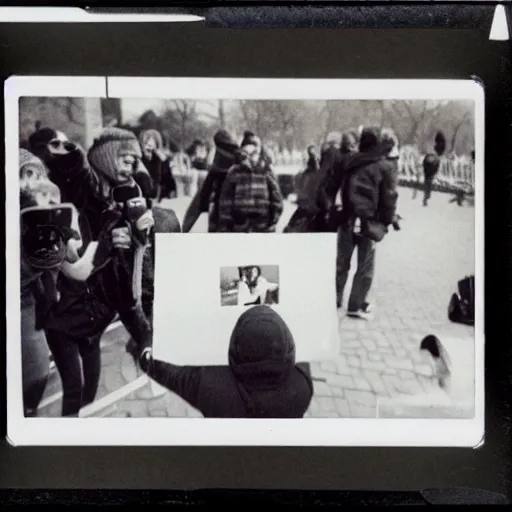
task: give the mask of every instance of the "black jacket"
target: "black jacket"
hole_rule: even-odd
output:
[[[398,180],[398,169],[395,161],[385,159],[378,154],[366,153],[353,153],[355,154],[340,155],[333,161],[331,174],[329,174],[324,188],[327,208],[332,208],[337,193],[341,188],[342,212],[340,218],[341,222],[357,217],[379,221],[385,225],[390,225],[395,219],[398,194],[397,190]],[[352,177],[357,174],[357,178]]]
[[[158,383],[178,395],[208,418],[246,418],[251,417],[250,411],[240,392],[234,375],[229,366],[180,366],[153,359],[144,369],[149,376]],[[266,418],[302,418],[309,406],[313,393],[312,389],[309,364],[303,363],[296,365],[285,385],[277,391],[269,391],[260,395],[260,400],[266,404]]]
[[[102,259],[98,264],[101,269],[94,273],[85,283],[72,280],[60,273],[58,285],[61,298],[52,310],[45,327],[48,330],[56,330],[74,336],[92,337],[100,335],[118,313],[123,323],[132,336],[142,340],[151,338],[151,324],[154,289],[153,276],[154,242],[146,253],[143,262],[142,287],[142,308],[135,309],[131,291],[132,257],[133,251],[111,253],[109,242],[111,229],[120,223],[119,216],[114,215],[110,204],[101,194],[101,181],[98,176],[87,164],[85,156],[80,149],[68,155],[52,160],[49,164],[52,179],[59,187],[64,198],[73,203],[79,212],[80,225],[84,250],[91,241],[100,241],[100,247],[109,253],[100,255],[98,248],[97,258]],[[173,211],[154,208],[155,224],[155,231],[180,232],[179,222]],[[164,225],[164,230],[157,225]]]
[[[202,413],[205,417],[228,418],[302,418],[308,408],[313,395],[313,387],[308,364],[295,364],[295,345],[292,334],[280,316],[269,306],[254,306],[243,313],[238,320],[233,331],[229,346],[229,366],[179,366],[152,359],[146,360],[142,359],[141,367],[155,381],[177,394]]]

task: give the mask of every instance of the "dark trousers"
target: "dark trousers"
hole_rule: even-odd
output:
[[[423,201],[424,205],[427,205],[429,198],[430,200],[432,190],[432,186],[434,177],[429,177],[425,176],[424,183],[424,197]]]
[[[37,410],[44,393],[49,374],[50,359],[50,355],[44,331],[35,329],[36,319],[35,305],[34,301],[30,295],[24,295],[21,304],[21,346],[24,412],[26,417],[37,416]]]
[[[357,247],[357,269],[354,277],[348,305],[348,311],[357,311],[362,308],[366,300],[372,284],[374,274],[375,254],[375,242],[367,238],[353,232],[353,222],[349,221],[343,223],[338,230],[338,251],[337,256],[336,279],[337,307],[341,307],[345,287],[350,269],[351,259],[355,248]]]
[[[93,402],[97,392],[101,368],[100,335],[93,338],[74,338],[64,333],[52,330],[46,332],[48,344],[53,355],[55,363],[61,379],[63,391],[62,416],[77,416],[81,408]]]

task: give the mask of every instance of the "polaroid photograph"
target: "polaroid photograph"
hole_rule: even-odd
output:
[[[484,89],[473,80],[376,80],[13,76],[5,82],[8,438],[16,446],[52,445],[479,446],[484,438]]]

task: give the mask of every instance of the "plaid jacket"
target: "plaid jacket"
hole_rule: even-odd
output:
[[[283,200],[277,179],[271,170],[251,169],[244,165],[235,165],[228,173],[221,190],[219,205],[219,217],[218,232],[271,232],[275,231],[277,223],[283,211]]]

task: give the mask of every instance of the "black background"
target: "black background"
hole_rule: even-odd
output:
[[[362,29],[236,29],[206,28],[203,23],[171,24],[0,24],[0,70],[4,79],[10,75],[79,75],[355,78],[466,78],[476,75],[485,83],[486,95],[486,206],[486,244],[486,442],[480,449],[304,448],[166,448],[103,448],[12,448],[4,440],[0,446],[0,488],[135,489],[182,489],[227,488],[329,490],[418,490],[435,487],[462,486],[484,489],[508,495],[510,491],[510,457],[507,436],[510,423],[510,361],[511,343],[509,294],[510,274],[510,174],[512,109],[510,43],[489,41],[488,37],[494,6],[477,6],[454,25],[438,13],[430,16],[428,6],[419,8],[414,26],[429,26],[428,20],[436,19],[447,28],[378,30]],[[407,16],[393,9],[396,26],[407,26]],[[389,22],[389,18],[374,10],[373,26]],[[141,440],[151,436],[150,429],[140,432]],[[406,419],[401,428],[409,429]]]

